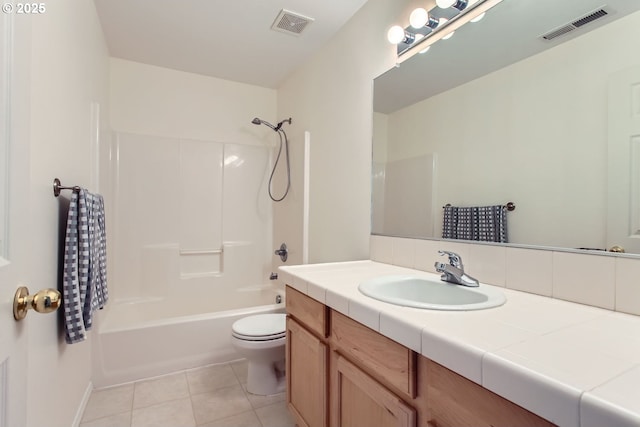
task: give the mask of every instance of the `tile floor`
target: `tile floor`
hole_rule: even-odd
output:
[[[246,392],[246,376],[247,366],[245,360],[226,364],[213,365],[105,389],[93,391],[84,412],[80,427],[259,427],[294,427],[293,423],[286,408],[285,393],[269,396],[257,396]]]

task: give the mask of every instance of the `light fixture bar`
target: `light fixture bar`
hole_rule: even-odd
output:
[[[443,22],[422,37],[414,39],[411,44],[407,45],[398,44],[398,63],[403,62],[417,53],[422,52],[436,42],[457,29],[486,12],[504,0],[480,0],[468,6],[445,22]],[[415,33],[415,29],[410,26],[404,30],[408,33]]]

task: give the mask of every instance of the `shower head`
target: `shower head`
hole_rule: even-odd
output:
[[[258,125],[264,124],[265,125],[271,128],[272,130],[277,131],[276,127],[269,123],[256,117],[252,121],[253,124]]]
[[[292,118],[286,119],[280,122],[275,126],[268,122],[267,122],[257,117],[253,119],[251,123],[258,125],[263,124],[269,127],[275,131],[279,131],[284,123],[286,122],[291,125],[292,119],[290,119]]]

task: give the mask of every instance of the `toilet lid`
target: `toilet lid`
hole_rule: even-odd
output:
[[[232,328],[233,335],[245,339],[274,339],[279,338],[285,335],[286,325],[286,314],[282,313],[274,313],[270,314],[263,314],[250,316],[240,319],[233,323]]]

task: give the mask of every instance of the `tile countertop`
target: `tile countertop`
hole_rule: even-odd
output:
[[[363,280],[386,275],[411,275],[439,279],[437,274],[369,261],[355,261],[280,267],[280,278],[284,283],[479,384],[560,426],[575,427],[640,426],[640,317],[497,287],[508,299],[503,306],[484,310],[459,312],[426,310],[392,305],[365,296],[358,291],[358,284]]]

